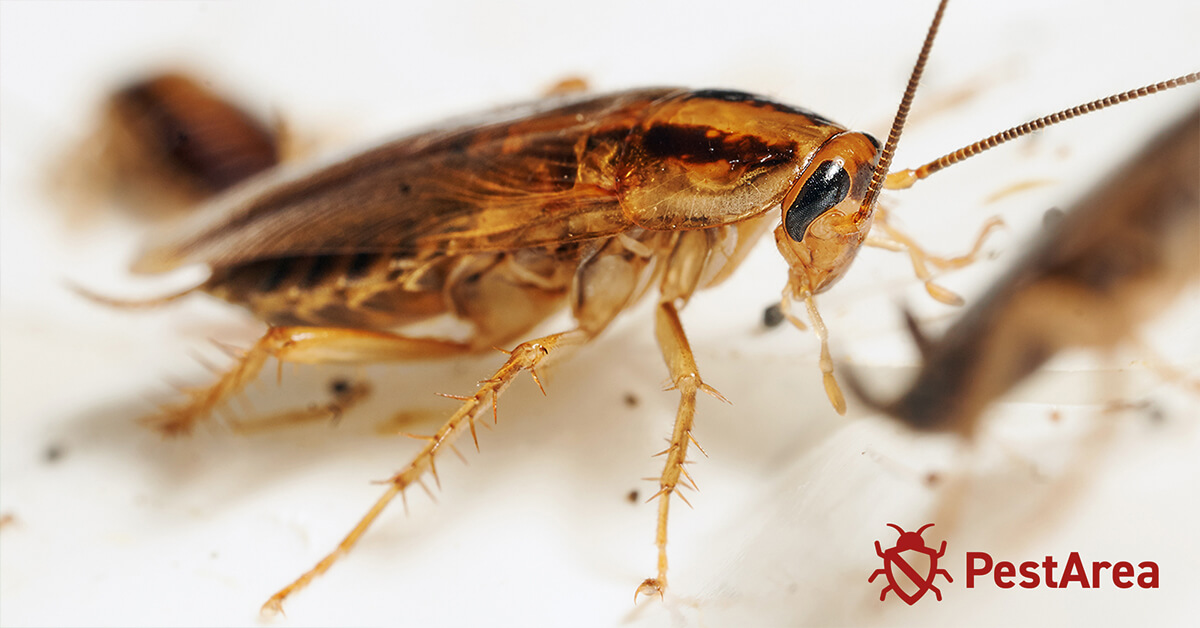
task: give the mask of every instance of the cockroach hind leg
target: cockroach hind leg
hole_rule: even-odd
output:
[[[388,486],[384,493],[335,548],[314,566],[271,597],[261,608],[261,614],[268,617],[281,613],[283,602],[290,596],[303,588],[325,572],[341,557],[349,552],[392,500],[398,496],[404,499],[405,491],[414,484],[424,487],[422,480],[425,474],[434,472],[434,459],[441,452],[452,447],[455,440],[474,425],[480,412],[490,406],[492,399],[499,396],[519,374],[543,363],[559,349],[582,344],[590,340],[592,335],[579,329],[543,337],[521,344],[510,353],[508,360],[489,378],[482,381],[474,394],[466,398],[455,413],[431,437],[422,437],[426,444],[405,468],[384,482]]]
[[[372,388],[369,382],[365,380],[350,381],[339,379],[341,385],[332,387],[329,400],[324,403],[314,403],[304,408],[283,411],[262,416],[251,406],[245,410],[254,418],[230,421],[231,429],[240,434],[249,434],[274,429],[327,420],[332,425],[336,425],[344,414],[360,404],[370,396]],[[238,395],[239,400],[248,406],[249,402],[244,395]]]
[[[222,374],[212,386],[188,391],[189,400],[181,403],[164,406],[159,413],[144,419],[145,424],[167,435],[189,434],[196,424],[212,414],[217,407],[244,389],[250,382],[255,380],[268,360],[273,358],[281,363],[370,363],[454,355],[467,352],[470,347],[460,343],[436,339],[412,338],[384,332],[316,327],[272,327],[247,351],[230,354],[235,360],[234,366]],[[352,405],[361,400],[358,395],[352,398],[334,399],[333,404]],[[316,411],[327,416],[329,407]]]

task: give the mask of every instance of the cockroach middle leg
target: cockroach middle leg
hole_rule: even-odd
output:
[[[223,402],[240,392],[257,377],[269,358],[279,361],[281,378],[283,362],[316,364],[327,363],[367,363],[408,360],[458,355],[470,351],[469,345],[447,340],[427,338],[412,338],[385,332],[337,328],[296,326],[271,328],[249,349],[234,356],[237,363],[209,387],[187,391],[190,397],[187,402],[164,406],[159,413],[145,420],[148,425],[168,435],[188,433]]]
[[[691,349],[674,305],[669,302],[661,302],[656,313],[656,337],[670,374],[671,388],[679,392],[680,401],[669,447],[658,454],[667,456],[664,469],[659,481],[659,489],[648,501],[659,499],[656,538],[658,551],[657,576],[643,581],[635,593],[635,602],[638,594],[657,594],[661,597],[666,586],[668,561],[666,551],[668,518],[671,498],[680,487],[696,490],[695,484],[685,469],[688,448],[695,440],[692,434],[697,392],[703,391],[723,401],[728,401],[700,378]],[[683,495],[679,494],[680,499],[688,503]]]
[[[417,482],[428,472],[439,483],[434,459],[446,448],[453,449],[453,443],[465,431],[469,430],[478,449],[475,425],[483,408],[491,407],[495,421],[496,403],[502,393],[522,371],[529,371],[536,381],[536,368],[546,362],[557,350],[586,343],[592,335],[582,330],[572,330],[543,337],[523,343],[510,352],[508,360],[489,378],[482,381],[473,396],[461,398],[462,404],[434,435],[424,438],[426,445],[409,464],[386,481],[387,489],[336,548],[305,573],[272,596],[262,607],[262,612],[267,615],[279,613],[286,598],[308,585],[311,581],[325,572],[342,556],[349,552],[392,500]]]
[[[910,257],[915,274],[924,284],[927,292],[935,299],[945,304],[959,306],[965,303],[960,296],[934,282],[930,266],[942,271],[962,268],[971,264],[976,260],[988,235],[995,229],[1004,225],[1003,221],[997,217],[990,218],[980,230],[970,251],[963,255],[949,258],[930,255],[909,236],[888,222],[887,213],[883,208],[877,207],[874,226],[884,233],[883,237],[869,236],[864,243],[869,246],[900,252],[907,252]]]

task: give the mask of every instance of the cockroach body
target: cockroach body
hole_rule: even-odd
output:
[[[665,302],[684,304],[696,289],[712,286],[729,276],[768,226],[769,212],[787,203],[788,223],[776,229],[776,243],[793,264],[792,284],[807,293],[823,292],[841,276],[868,231],[871,215],[857,212],[878,154],[876,141],[807,112],[739,92],[654,89],[580,98],[520,114],[516,120],[433,132],[398,140],[312,174],[227,199],[176,240],[150,250],[134,268],[157,272],[192,263],[209,264],[213,274],[201,289],[248,308],[268,324],[392,330],[445,313],[470,324],[473,330],[464,341],[440,347],[447,352],[478,351],[516,341],[549,315],[569,304],[581,329],[592,337],[654,285]]]
[[[241,106],[215,92],[198,79],[177,71],[153,75],[127,84],[108,97],[98,129],[80,150],[81,154],[68,162],[66,174],[105,196],[118,196],[122,204],[156,217],[173,210],[190,209],[241,182],[281,163],[284,139],[279,128],[272,128]]]
[[[452,413],[409,464],[390,478],[383,495],[333,552],[266,602],[264,610],[273,611],[349,551],[388,504],[428,473],[436,477],[435,459],[467,431],[475,438],[476,425],[520,371],[536,371],[571,347],[590,341],[641,297],[656,291],[656,337],[680,402],[657,491],[657,574],[638,586],[638,593],[661,594],[666,589],[668,513],[672,497],[694,486],[686,470],[697,392],[719,393],[702,381],[678,315],[693,294],[729,277],[773,221],[776,246],[790,268],[780,307],[784,317],[803,328],[788,306],[802,300],[822,344],[820,364],[827,394],[839,413],[845,409],[814,297],[842,277],[880,216],[875,205],[946,2],[941,2],[886,145],[815,114],[738,91],[659,88],[570,97],[501,112],[481,121],[412,135],[313,171],[279,173],[244,184],[192,216],[175,236],[150,248],[134,266],[139,272],[160,272],[191,264],[207,264],[212,275],[195,289],[147,303],[160,303],[199,289],[245,307],[273,327],[213,384],[147,421],[169,435],[188,431],[256,377],[269,358],[292,363],[361,363],[455,356],[519,342],[503,365]],[[950,302],[954,296],[932,284],[924,265],[955,266],[966,261],[929,258],[888,226],[891,247],[908,251],[932,295]],[[468,325],[461,337],[403,336],[408,327],[443,315]],[[530,329],[564,307],[573,314],[574,328],[530,340]],[[1191,75],[1138,90],[1140,96],[1199,79]],[[917,170],[888,181],[888,187],[905,187],[926,174]]]

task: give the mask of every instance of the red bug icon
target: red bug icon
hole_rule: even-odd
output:
[[[938,559],[944,555],[946,548],[946,541],[942,541],[940,550],[935,553],[933,549],[926,546],[921,534],[934,523],[927,524],[915,532],[908,532],[895,524],[886,524],[896,529],[900,534],[895,546],[884,551],[879,541],[875,541],[876,551],[879,556],[884,559],[885,566],[873,572],[867,582],[871,582],[881,574],[886,575],[889,585],[882,590],[880,600],[883,601],[889,591],[893,591],[906,603],[911,606],[928,591],[932,590],[938,601],[942,600],[941,592],[932,582],[939,575],[945,576],[947,582],[953,582],[952,577],[944,570],[937,567]],[[916,559],[927,564],[924,576],[910,563],[910,559]],[[907,578],[902,581],[910,586],[902,586],[897,577],[897,570]],[[915,589],[911,594],[905,588]]]

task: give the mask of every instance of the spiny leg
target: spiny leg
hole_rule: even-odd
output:
[[[421,479],[427,471],[438,481],[434,458],[446,448],[453,449],[453,443],[465,431],[469,430],[478,449],[475,426],[480,411],[490,406],[495,420],[496,400],[520,372],[528,370],[537,381],[536,368],[550,357],[555,350],[587,342],[591,337],[581,329],[547,336],[523,343],[509,353],[509,358],[491,378],[482,381],[474,395],[461,398],[462,404],[434,435],[426,438],[426,445],[405,468],[387,480],[388,488],[336,548],[305,573],[272,596],[262,607],[262,613],[270,615],[280,612],[285,599],[306,586],[314,579],[325,572],[342,556],[348,553],[391,501]]]
[[[384,332],[349,329],[298,326],[294,327],[272,327],[248,350],[235,355],[236,364],[209,387],[186,391],[190,398],[187,402],[164,406],[159,413],[144,420],[148,425],[168,435],[187,433],[222,403],[241,391],[256,378],[269,358],[275,358],[279,363],[281,376],[283,362],[316,364],[325,363],[371,363],[448,356],[469,352],[469,345],[447,340],[412,338]]]
[[[925,285],[927,292],[935,299],[949,305],[963,305],[963,300],[959,295],[933,282],[933,275],[928,266],[944,271],[965,267],[975,261],[989,233],[1004,224],[1002,220],[996,217],[990,218],[981,229],[970,252],[964,255],[948,258],[930,255],[909,236],[893,226],[887,220],[887,212],[881,208],[877,208],[874,225],[884,232],[885,237],[868,237],[865,243],[869,246],[895,251],[903,251],[909,254],[916,275]]]
[[[668,302],[659,303],[656,315],[656,336],[673,383],[671,388],[679,391],[680,401],[669,447],[658,455],[666,455],[666,461],[659,481],[660,489],[650,500],[658,499],[658,517],[656,533],[656,543],[658,550],[657,576],[643,581],[635,593],[635,603],[638,594],[657,594],[661,597],[667,585],[667,529],[670,499],[681,485],[695,490],[695,485],[685,469],[689,444],[696,443],[692,434],[697,390],[702,390],[723,401],[724,397],[701,380],[691,350],[674,305]]]

